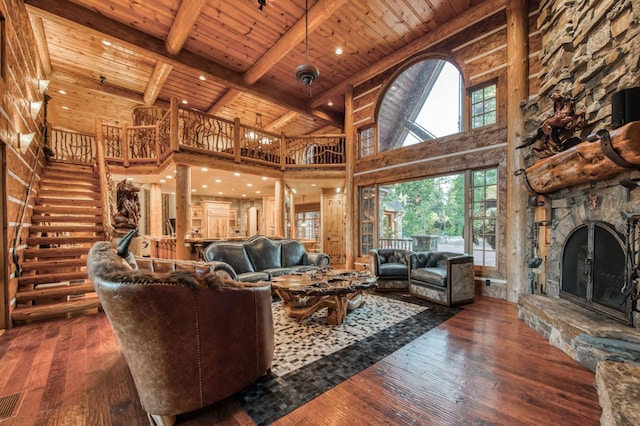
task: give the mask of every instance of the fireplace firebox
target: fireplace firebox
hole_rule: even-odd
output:
[[[562,251],[560,297],[624,323],[628,323],[631,303],[623,291],[625,284],[625,244],[623,239],[612,225],[604,222],[590,221],[576,227],[567,237]]]

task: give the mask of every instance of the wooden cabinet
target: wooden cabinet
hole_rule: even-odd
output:
[[[206,220],[206,231],[203,236],[210,239],[225,238],[229,237],[230,233],[229,222],[230,202],[214,201],[206,201],[201,203],[203,210],[204,216]]]
[[[204,228],[204,223],[203,206],[191,206],[191,233],[192,237],[197,238],[203,236]]]

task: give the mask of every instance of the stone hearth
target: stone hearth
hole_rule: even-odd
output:
[[[528,325],[548,340],[550,344],[564,352],[572,358],[596,373],[595,384],[602,409],[601,425],[623,425],[640,424],[640,330],[603,317],[598,314],[562,299],[539,295],[521,295],[519,299],[519,317]]]

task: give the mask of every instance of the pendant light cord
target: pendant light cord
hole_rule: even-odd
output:
[[[308,48],[309,50],[308,44],[309,46],[308,37],[308,0],[305,0],[305,63],[307,64],[309,63],[308,58]]]

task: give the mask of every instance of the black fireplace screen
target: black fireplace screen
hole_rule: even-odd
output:
[[[628,310],[627,297],[622,291],[625,281],[625,261],[624,242],[613,227],[603,222],[589,222],[576,228],[567,239],[564,246],[562,256],[562,266],[561,297],[569,299],[576,303],[597,311],[619,320],[626,321]]]

